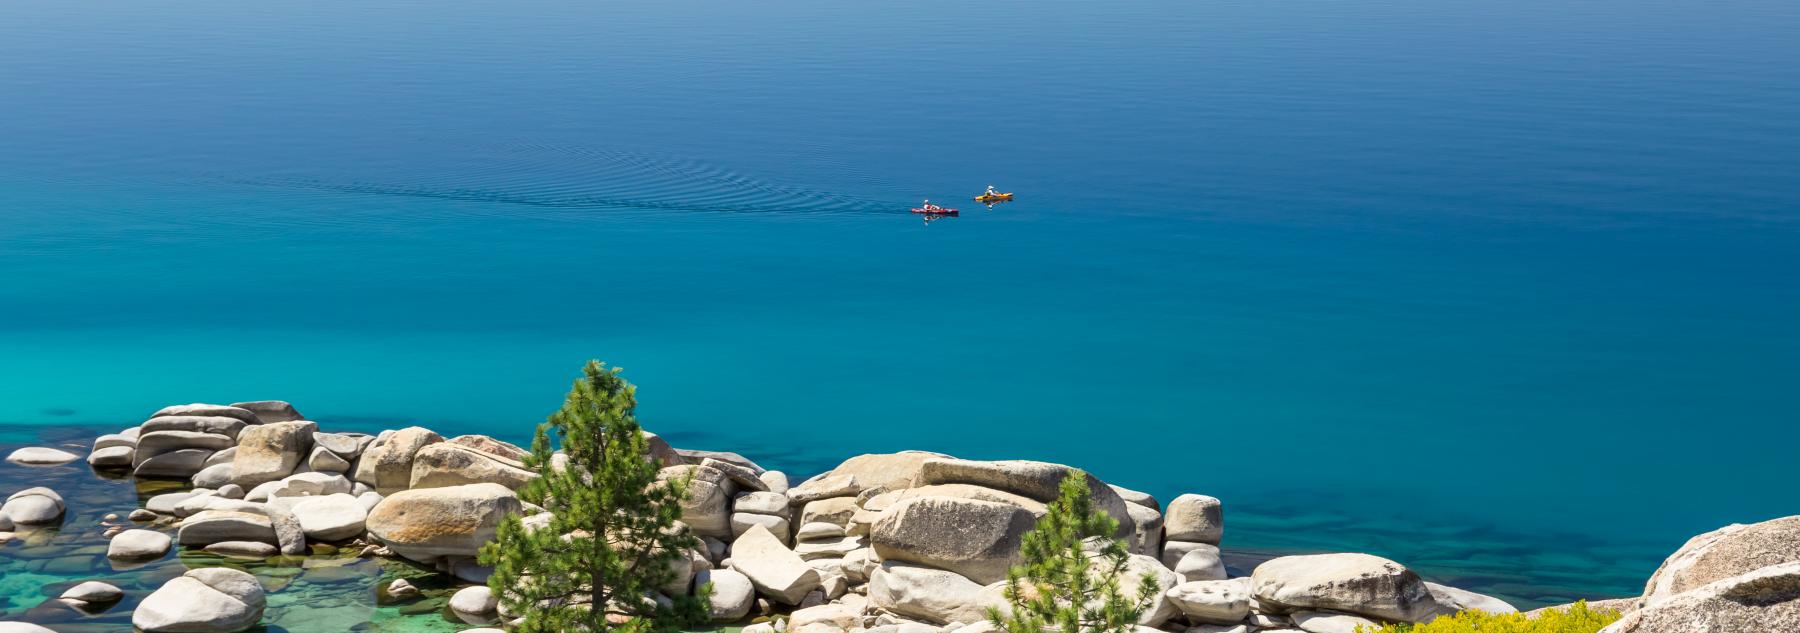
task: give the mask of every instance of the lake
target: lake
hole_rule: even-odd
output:
[[[1195,491],[1225,500],[1227,551],[1369,551],[1522,604],[1634,594],[1662,558],[1696,532],[1800,512],[1793,478],[1800,414],[1800,7],[1793,2],[1105,2],[327,2],[2,3],[0,11],[0,309],[0,421],[9,447],[55,428],[124,428],[169,403],[285,399],[328,428],[372,430],[410,424],[524,441],[591,357],[621,366],[640,389],[642,420],[680,447],[732,450],[803,477],[858,453],[907,449],[1067,463],[1164,499]],[[907,211],[926,198],[962,212],[927,224]],[[1019,197],[989,210],[968,200],[990,183]]]

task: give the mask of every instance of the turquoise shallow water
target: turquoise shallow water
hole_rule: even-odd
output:
[[[1191,490],[1225,498],[1231,513],[1227,546],[1245,551],[1361,549],[1529,600],[1628,594],[1689,534],[1800,509],[1791,479],[1800,360],[1800,208],[1799,8],[1758,0],[1714,7],[1672,3],[965,3],[716,5],[697,3],[178,3],[124,6],[24,2],[0,4],[0,78],[0,421],[12,428],[127,427],[165,403],[283,398],[330,426],[371,428],[407,423],[523,439],[589,356],[622,365],[642,387],[646,423],[682,446],[734,450],[799,474],[819,471],[854,453],[921,447],[969,457],[1059,460],[1166,498]],[[926,196],[966,211],[926,226],[904,210]],[[960,201],[991,181],[1021,198],[989,211]]]

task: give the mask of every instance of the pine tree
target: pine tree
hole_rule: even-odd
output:
[[[524,618],[513,630],[524,633],[620,632],[629,633],[663,632],[706,620],[705,587],[695,596],[675,596],[669,601],[656,600],[658,588],[677,581],[676,566],[687,564],[686,552],[699,542],[678,524],[688,479],[658,480],[658,465],[651,458],[635,417],[635,387],[598,361],[589,361],[560,409],[538,428],[526,464],[542,475],[520,490],[521,500],[541,506],[553,515],[547,523],[527,527],[519,517],[509,517],[499,527],[497,539],[483,548],[479,560],[495,569],[488,583],[510,616]],[[553,443],[564,455],[553,461]]]
[[[1009,615],[990,607],[988,617],[995,626],[1009,633],[1130,633],[1155,598],[1159,586],[1148,573],[1139,583],[1135,599],[1124,596],[1120,582],[1130,559],[1124,543],[1115,537],[1119,521],[1093,507],[1087,474],[1075,469],[1060,482],[1059,495],[1021,544],[1025,564],[1012,568],[1003,594],[1012,609]]]

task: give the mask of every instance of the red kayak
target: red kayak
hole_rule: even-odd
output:
[[[911,211],[916,214],[935,215],[956,215],[959,213],[957,209],[951,208],[946,208],[934,205],[928,205],[921,208],[912,208]]]

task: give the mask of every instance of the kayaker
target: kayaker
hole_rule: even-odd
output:
[[[984,195],[991,196],[997,195],[998,192],[995,189],[993,185],[988,185],[986,191]]]

